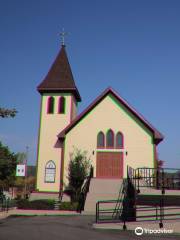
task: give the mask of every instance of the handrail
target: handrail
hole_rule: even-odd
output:
[[[123,179],[123,181],[121,185],[118,197],[118,200],[117,200],[115,208],[113,213],[112,218],[115,219],[119,218],[122,212],[123,205],[122,207],[122,205],[125,194],[127,190],[127,179]]]
[[[91,179],[93,176],[93,168],[91,165],[90,169],[90,173],[86,180],[85,184],[83,186],[80,194],[77,208],[77,212],[81,212],[80,213],[84,210],[85,203],[87,195],[87,194],[89,191],[89,190]]]
[[[109,200],[99,200],[96,204],[96,222],[106,221],[111,222],[117,222],[121,221],[121,213],[122,215],[124,197],[126,196],[127,188],[127,179],[124,179],[122,180],[117,199]],[[106,206],[105,207],[105,208],[102,207]]]
[[[165,189],[169,189],[173,190],[180,189],[180,169],[170,168],[140,168],[134,169],[128,166],[127,167],[127,175],[131,180],[131,181],[134,185],[136,187],[137,193],[139,193],[141,187],[148,187],[162,190],[162,193],[164,193]]]
[[[0,212],[8,212],[10,208],[12,208],[16,206],[16,201],[14,199],[10,199],[5,197],[1,197],[0,200]]]

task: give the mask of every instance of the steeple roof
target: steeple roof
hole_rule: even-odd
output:
[[[48,73],[44,79],[41,83],[37,88],[37,89],[40,93],[55,92],[66,92],[73,93],[77,100],[77,101],[81,101],[81,98],[78,90],[75,84],[70,65],[68,59],[67,54],[65,49],[65,45],[62,45],[62,46],[57,56]]]

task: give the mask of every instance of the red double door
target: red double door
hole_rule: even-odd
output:
[[[123,153],[121,152],[97,152],[96,169],[96,177],[99,178],[123,178]]]

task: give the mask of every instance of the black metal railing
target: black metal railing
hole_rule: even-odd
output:
[[[148,221],[148,220],[152,221],[159,220],[159,228],[163,227],[163,220],[169,219],[180,219],[180,205],[176,200],[175,204],[174,199],[170,198],[166,194],[165,190],[180,190],[180,169],[168,168],[140,168],[134,169],[128,166],[127,169],[127,177],[134,186],[136,190],[136,221]],[[143,201],[142,194],[140,199],[139,197],[140,189],[144,187],[145,188],[157,189],[161,190],[161,194],[157,194],[156,199],[152,195],[148,195],[149,200],[147,197]],[[152,204],[152,199],[156,200],[154,204]],[[124,220],[126,223],[127,221],[126,217]],[[143,205],[144,206],[140,206],[140,204]]]
[[[126,196],[127,192],[128,184],[128,179],[123,179],[122,185],[121,185],[119,193],[117,203],[116,201],[116,205],[112,216],[113,219],[119,219],[122,213],[123,205],[123,201]]]
[[[140,168],[134,169],[128,166],[127,169],[127,175],[131,180],[131,181],[137,190],[139,192],[140,192],[140,188],[147,187],[158,189],[161,189],[164,193],[165,189],[174,190],[180,190],[180,169],[166,168]]]
[[[11,209],[14,208],[16,205],[16,201],[14,199],[4,198],[6,197],[1,197],[0,200],[0,212],[8,212],[10,208]]]
[[[85,204],[86,200],[87,194],[89,191],[89,190],[91,179],[93,176],[93,168],[91,165],[90,172],[90,173],[85,182],[83,186],[80,194],[77,208],[77,212],[80,212],[81,213],[84,209]]]
[[[112,215],[114,215],[115,207],[117,203],[117,201],[122,203],[122,200],[101,200],[103,201],[98,201],[96,204],[96,223],[105,222],[117,222],[122,221],[114,216]]]
[[[96,205],[96,221],[97,223],[104,222],[117,222],[121,221],[121,216],[123,211],[124,203],[124,199],[127,198],[126,193],[127,195],[128,181],[127,179],[123,179],[123,180],[121,183],[119,192],[118,197],[117,199],[109,200],[102,200],[97,202]]]

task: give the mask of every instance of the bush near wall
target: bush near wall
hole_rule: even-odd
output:
[[[24,199],[20,200],[18,200],[17,203],[17,208],[20,209],[24,209],[41,210],[53,210],[54,208],[54,203],[55,201],[50,199],[48,200],[42,199],[44,200],[35,200],[31,201]]]
[[[59,205],[59,210],[63,210],[76,211],[77,209],[78,203],[76,202],[61,202],[60,207]]]

